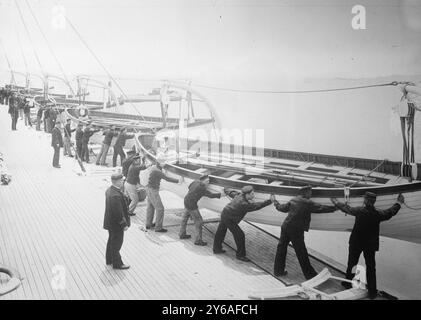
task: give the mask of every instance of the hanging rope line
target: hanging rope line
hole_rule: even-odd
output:
[[[337,88],[325,89],[303,90],[281,91],[259,90],[247,90],[227,88],[210,86],[199,84],[193,84],[193,86],[210,89],[214,90],[234,92],[245,93],[273,94],[289,94],[310,93],[331,92],[336,91],[340,91],[353,90],[369,88],[377,87],[392,86],[396,86],[399,84],[406,84],[409,82],[400,82],[395,81],[388,83],[378,84],[359,86],[347,87]]]
[[[129,100],[128,96],[126,95],[124,91],[120,86],[118,82],[115,79],[109,72],[94,52],[89,46],[82,36],[66,15],[65,18],[67,22],[79,38],[80,40],[88,50],[101,67],[107,75],[115,84],[118,88],[124,97],[125,99]],[[135,107],[133,103],[129,103],[142,119],[144,121],[146,121],[142,114],[137,110],[136,105]]]
[[[1,40],[0,38],[0,43],[2,44],[3,52],[7,63],[9,67],[11,73],[13,74],[13,69],[12,69],[10,61],[7,54],[4,46],[2,41]]]
[[[28,75],[29,69],[28,71],[28,66],[27,62],[23,49],[19,34],[18,30],[19,29],[15,28],[18,41],[20,49],[24,63],[26,72]]]
[[[50,52],[51,53],[60,69],[63,76],[70,90],[72,95],[75,95],[74,91],[71,86],[69,79],[68,79],[64,70],[59,60],[51,46],[45,34],[42,29],[40,24],[29,3],[28,0],[25,0],[30,12],[36,23],[45,41]]]
[[[17,0],[14,1],[20,16],[22,23],[23,24],[26,31],[27,35],[29,39],[35,56],[41,71],[41,72],[45,78],[44,68],[43,70],[43,68],[40,60],[35,48],[34,44],[30,35],[29,30],[27,26],[21,10]]]

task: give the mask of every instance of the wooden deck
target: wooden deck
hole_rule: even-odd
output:
[[[131,266],[130,270],[118,271],[106,266],[104,257],[107,234],[102,228],[105,199],[104,193],[110,182],[110,169],[87,164],[89,175],[79,175],[80,170],[75,159],[61,156],[61,169],[52,168],[52,149],[50,145],[50,135],[24,127],[23,122],[19,119],[17,132],[10,131],[10,118],[5,107],[0,105],[0,150],[4,155],[12,180],[9,186],[0,186],[0,264],[9,266],[19,271],[22,278],[22,285],[14,291],[0,297],[1,299],[246,299],[251,290],[268,289],[304,281],[293,250],[289,250],[287,264],[289,275],[281,280],[272,276],[272,266],[277,242],[277,238],[245,222],[241,224],[246,233],[248,255],[254,263],[247,263],[236,261],[232,236],[227,232],[226,244],[227,254],[216,256],[212,254],[213,234],[217,225],[213,222],[206,223],[203,240],[208,241],[208,246],[202,247],[195,246],[191,240],[179,240],[178,236],[182,199],[167,191],[161,192],[166,211],[164,224],[170,231],[164,235],[144,230],[145,203],[139,204],[131,228],[126,232],[122,252],[123,261]],[[210,211],[202,210],[208,221],[215,221],[218,215]],[[321,271],[327,265],[313,258],[312,262],[317,271]],[[330,284],[328,290],[338,290],[337,284]],[[330,269],[335,275],[344,276],[340,272]],[[1,276],[0,285],[7,279]],[[192,225],[187,230],[192,233]]]

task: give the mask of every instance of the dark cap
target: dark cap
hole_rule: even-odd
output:
[[[252,193],[250,192],[254,191],[253,187],[249,185],[245,186],[241,189],[242,190],[240,191],[244,194]]]
[[[123,178],[123,174],[119,173],[113,173],[111,176],[111,180],[115,181],[118,180],[122,179]]]
[[[372,199],[376,199],[377,195],[375,193],[371,192],[366,192],[364,196],[365,198]]]
[[[139,159],[142,157],[138,154],[136,154],[133,158],[133,160]]]
[[[207,174],[203,175],[198,179],[202,181],[207,179],[208,177],[209,179],[209,175]]]

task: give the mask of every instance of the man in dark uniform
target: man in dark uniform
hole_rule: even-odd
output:
[[[194,244],[200,246],[204,246],[208,244],[202,240],[202,233],[203,219],[198,208],[197,202],[204,196],[211,198],[220,198],[222,193],[214,193],[208,190],[209,182],[209,175],[204,175],[199,179],[194,181],[190,184],[188,188],[189,190],[187,194],[184,199],[184,204],[185,210],[183,214],[179,234],[179,239],[189,239],[191,235],[186,234],[186,228],[188,219],[192,217],[195,227],[195,240]]]
[[[50,133],[51,131],[51,121],[50,117],[51,107],[47,105],[44,111],[44,128],[45,132]]]
[[[369,298],[374,299],[377,295],[375,259],[375,252],[379,250],[379,228],[380,222],[391,219],[400,209],[404,199],[402,193],[398,196],[397,201],[393,206],[385,210],[376,209],[374,205],[376,201],[376,194],[370,192],[366,192],[364,198],[364,207],[351,207],[346,204],[338,202],[336,198],[331,199],[335,206],[342,211],[355,217],[355,223],[349,239],[349,249],[348,262],[346,274],[346,278],[350,280],[353,279],[352,268],[357,265],[361,253],[363,253],[366,265],[366,275]],[[343,281],[343,287],[350,288],[351,284]]]
[[[63,147],[63,139],[62,134],[60,128],[61,122],[57,121],[51,133],[52,139],[52,140],[51,144],[54,149],[53,163],[53,167],[58,168],[60,168],[59,162],[60,152],[60,148]]]
[[[57,117],[58,113],[56,109],[53,106],[50,111],[49,116],[51,123],[51,128],[54,128],[55,126],[56,120],[57,122]]]
[[[224,253],[226,251],[222,249],[222,244],[228,228],[233,235],[237,248],[236,257],[240,260],[249,263],[250,259],[246,257],[245,236],[243,231],[238,225],[240,222],[248,212],[256,211],[269,205],[273,202],[271,199],[259,202],[251,202],[255,196],[253,186],[244,186],[240,192],[233,190],[227,190],[226,193],[234,199],[225,206],[221,214],[221,219],[216,232],[213,245],[213,250],[214,254]]]
[[[9,103],[9,107],[8,111],[11,117],[11,127],[13,131],[16,131],[17,129],[16,127],[18,118],[19,116],[18,104],[16,95],[12,93],[8,101]]]
[[[116,141],[114,145],[113,162],[113,167],[116,167],[117,161],[117,157],[120,156],[120,159],[121,165],[126,157],[125,153],[123,149],[126,143],[126,140],[134,137],[134,134],[127,134],[126,132],[126,128],[122,128],[120,133],[118,135]]]
[[[140,182],[139,175],[140,171],[146,169],[144,162],[140,155],[136,155],[131,159],[133,160],[127,172],[127,177],[124,185],[126,193],[127,193],[131,200],[129,207],[129,215],[135,215],[134,211],[135,211],[137,205],[140,200],[138,194],[138,188],[140,188]]]
[[[40,129],[41,127],[41,123],[44,110],[44,107],[40,106],[37,112],[37,119],[36,130],[38,131],[42,130]]]
[[[301,195],[295,197],[285,204],[281,204],[276,200],[273,201],[277,210],[288,214],[281,227],[281,233],[276,253],[274,265],[274,272],[275,276],[279,276],[286,275],[285,265],[288,245],[291,241],[295,251],[303,273],[307,280],[312,278],[317,275],[317,273],[312,266],[309,259],[304,239],[304,232],[308,232],[312,213],[327,213],[335,211],[337,207],[318,204],[311,200],[312,190],[311,186],[307,186],[300,189]]]
[[[93,129],[91,124],[88,124],[88,125],[83,132],[82,139],[82,161],[86,161],[86,163],[89,163],[89,149],[88,145],[90,137],[95,133],[100,131],[100,129],[94,130],[96,129]]]
[[[82,123],[78,123],[75,135],[76,147],[76,153],[80,160],[82,160],[82,143],[83,131],[83,127]]]
[[[108,230],[109,236],[106,249],[106,265],[112,265],[114,269],[129,269],[128,265],[123,264],[120,253],[120,250],[122,246],[124,237],[124,231],[127,231],[130,226],[130,218],[128,214],[128,209],[126,197],[121,190],[123,183],[123,175],[120,173],[114,173],[111,177],[112,186],[108,188],[105,194],[106,198],[105,210],[103,228]]]

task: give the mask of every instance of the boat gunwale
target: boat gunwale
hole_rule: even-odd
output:
[[[245,185],[249,185],[253,186],[254,190],[259,193],[264,193],[277,195],[294,196],[298,195],[301,187],[289,186],[276,186],[240,180],[233,180],[229,178],[218,177],[213,175],[209,175],[210,184],[222,187],[230,187],[240,189]],[[355,198],[362,197],[367,192],[373,192],[380,196],[421,191],[421,181],[391,185],[349,188],[349,198]],[[344,197],[344,188],[324,188],[314,187],[312,191],[312,198]],[[163,168],[166,169],[175,174],[192,179],[198,179],[202,174],[186,168],[181,167],[171,163],[166,163]],[[141,135],[155,136],[151,134],[146,134],[138,134],[135,140],[145,154],[145,155],[154,160],[157,158],[143,146],[139,139]]]

